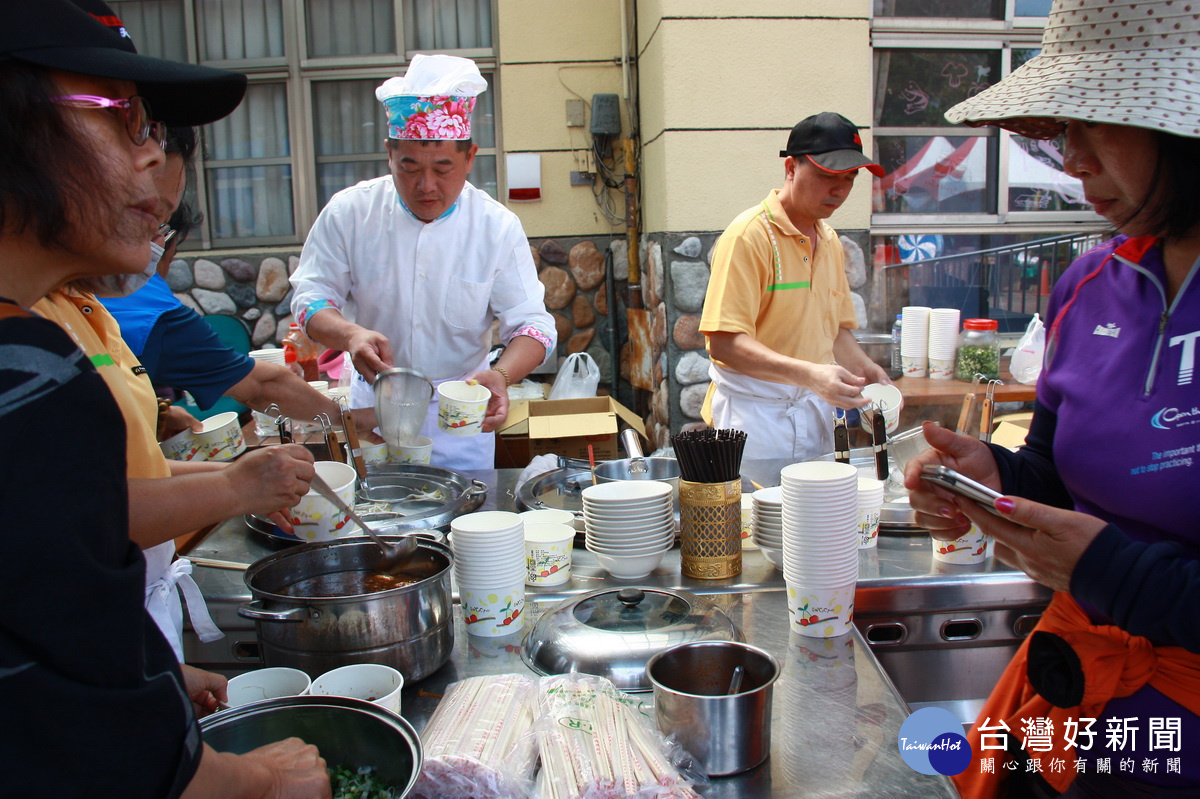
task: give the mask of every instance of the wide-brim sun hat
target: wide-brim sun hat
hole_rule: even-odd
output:
[[[1062,133],[1064,118],[1148,128],[1187,137],[1200,137],[1200,2],[1169,1],[1149,2],[1111,2],[1107,0],[1054,0],[1044,32],[1041,53],[994,85],[946,111],[947,122],[972,126],[995,125],[1032,138],[1052,138]]]
[[[15,60],[47,68],[97,77],[131,81],[148,103],[153,118],[171,126],[189,126],[207,124],[227,116],[241,102],[246,90],[247,76],[236,72],[152,57],[138,54],[128,31],[113,10],[99,0],[24,0],[7,4],[5,24],[0,27],[0,60]]]

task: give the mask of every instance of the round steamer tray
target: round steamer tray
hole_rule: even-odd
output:
[[[477,510],[486,500],[487,484],[450,470],[426,465],[408,464],[381,464],[367,467],[367,478],[360,481],[356,496],[355,510],[359,515],[380,514],[379,521],[389,519],[384,514],[401,518],[402,522],[397,525],[397,533],[434,530],[448,526],[454,517]],[[302,540],[280,529],[267,516],[248,514],[243,518],[250,529],[278,541],[299,544]]]

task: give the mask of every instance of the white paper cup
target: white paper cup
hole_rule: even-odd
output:
[[[466,630],[469,635],[489,637],[508,635],[523,629],[525,599],[523,579],[519,578],[512,583],[505,585],[495,584],[486,586],[458,584]]]
[[[929,378],[939,380],[948,380],[953,379],[955,368],[955,359],[953,356],[948,358],[938,358],[930,357],[928,361]]]
[[[206,460],[206,455],[195,435],[189,430],[185,429],[159,444],[161,450],[166,458],[173,460],[188,461],[186,460],[202,461]]]
[[[361,445],[360,450],[366,465],[375,465],[386,463],[389,458],[389,448],[386,442],[380,442],[378,443],[365,443]]]
[[[568,510],[556,508],[544,508],[525,511],[519,514],[525,523],[541,523],[564,524],[578,530],[582,530],[582,524],[577,527],[575,514]]]
[[[230,461],[244,452],[246,448],[244,437],[238,419],[238,414],[232,411],[214,415],[202,421],[202,431],[195,435],[197,443],[205,454],[205,459],[213,461]]]
[[[524,525],[526,561],[526,586],[544,586],[559,585],[570,580],[573,544],[575,535],[574,526],[558,523],[546,523],[532,522]]]
[[[359,663],[336,668],[317,677],[312,683],[310,693],[315,696],[334,696],[355,698],[369,701],[398,715],[401,707],[401,693],[404,683],[403,675],[396,669],[380,664]]]
[[[451,435],[466,437],[476,435],[481,432],[488,402],[491,396],[490,390],[482,384],[471,384],[464,381],[448,381],[438,385],[438,424],[440,429]]]
[[[934,560],[945,563],[970,564],[983,562],[986,558],[987,550],[987,536],[973,523],[967,534],[952,541],[944,541],[931,538]]]
[[[236,676],[230,679],[227,686],[228,704],[233,707],[274,698],[306,695],[309,691],[311,680],[306,673],[298,669],[283,667],[270,667],[253,670]]]
[[[357,526],[350,521],[348,516],[311,488],[297,505],[291,509],[290,514],[296,537],[303,541],[327,541],[360,534]],[[317,473],[350,507],[354,505],[357,474],[353,466],[334,461],[318,461],[313,465]]]
[[[417,436],[411,441],[388,449],[390,460],[397,463],[408,464],[429,464],[431,460],[432,444],[432,439],[425,436]]]
[[[929,360],[927,356],[914,356],[902,355],[902,368],[903,376],[908,377],[926,377],[928,374]]]
[[[787,584],[789,619],[790,629],[806,637],[819,638],[832,638],[849,632],[852,622],[856,582],[852,581],[836,587],[813,587]]]

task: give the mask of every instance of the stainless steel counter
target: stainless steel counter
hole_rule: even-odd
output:
[[[773,653],[784,667],[774,698],[772,754],[766,763],[746,774],[715,780],[707,795],[735,797],[797,796],[934,797],[957,795],[947,779],[919,775],[902,762],[895,744],[899,727],[910,711],[872,649],[928,670],[926,655],[948,640],[945,619],[975,621],[983,631],[958,636],[957,645],[977,653],[995,650],[1004,661],[1017,640],[1009,615],[1003,615],[998,633],[989,629],[987,614],[977,612],[981,601],[995,614],[1035,615],[1048,598],[1048,592],[989,558],[982,564],[959,566],[934,562],[927,534],[881,536],[878,548],[861,551],[855,631],[830,641],[802,637],[789,631],[782,574],[755,549],[744,553],[742,574],[726,580],[696,580],[680,574],[678,548],[671,551],[654,573],[631,584],[682,589],[709,596],[733,618],[748,641]],[[250,598],[240,572],[198,567],[194,575],[225,638],[205,645],[185,631],[186,661],[230,674],[259,666],[253,623],[236,616],[237,606]],[[403,693],[403,714],[421,730],[449,682],[476,675],[515,672],[532,674],[519,657],[520,633],[492,639],[466,635],[456,606],[455,650],[449,664]],[[194,555],[248,563],[288,545],[249,530],[239,518],[218,526],[192,551]],[[577,547],[570,583],[549,589],[527,588],[526,630],[547,607],[568,596],[623,582],[609,577],[587,551]],[[482,509],[514,509],[518,470],[468,473],[493,487]],[[777,485],[783,461],[744,462],[743,476],[762,485]],[[928,673],[916,674],[918,687],[931,681]]]

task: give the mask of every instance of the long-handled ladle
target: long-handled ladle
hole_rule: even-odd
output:
[[[383,552],[383,560],[379,567],[383,571],[391,571],[399,567],[406,565],[418,548],[418,538],[406,536],[394,545],[383,540],[318,474],[314,474],[310,486],[344,513],[346,513]]]

